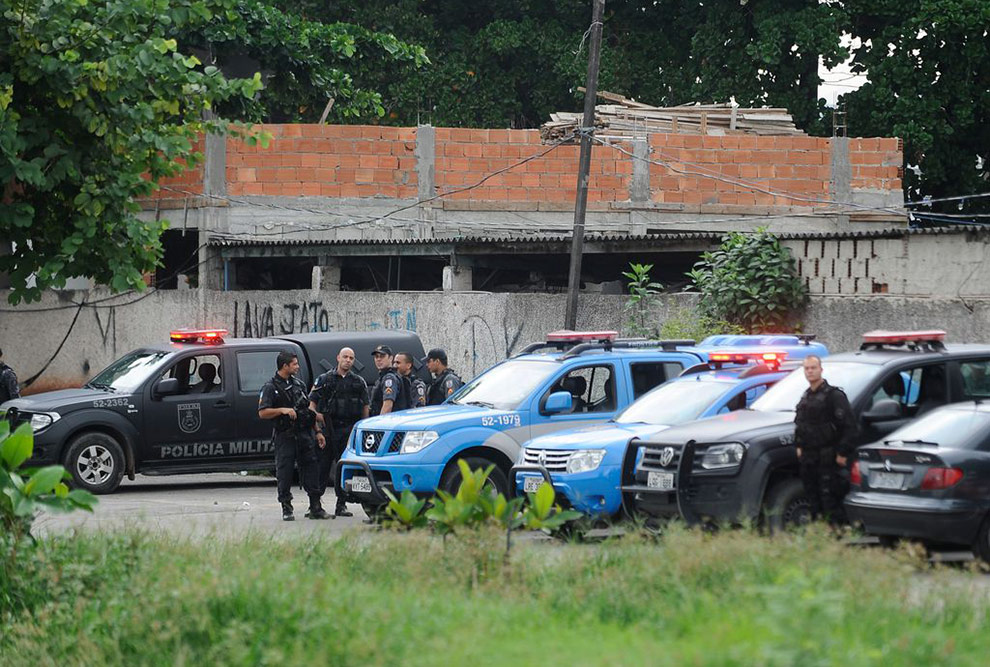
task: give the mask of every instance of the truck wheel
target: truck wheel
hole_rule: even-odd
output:
[[[111,493],[117,489],[124,473],[125,461],[124,452],[117,440],[106,434],[98,432],[89,432],[78,435],[69,442],[65,458],[66,467],[72,476],[73,486],[86,490],[98,495]]]
[[[465,457],[465,461],[472,470],[485,469],[494,464],[494,468],[486,481],[485,488],[490,488],[508,497],[508,482],[506,474],[499,466],[489,459],[481,457]],[[440,481],[439,488],[453,495],[457,493],[460,487],[462,480],[460,468],[456,461],[461,459],[456,459],[447,466]]]
[[[975,542],[973,546],[974,554],[980,558],[985,562],[990,562],[990,515],[988,515],[983,522],[980,528]]]
[[[787,479],[778,483],[768,492],[764,507],[765,519],[771,533],[777,532],[795,526],[806,524],[810,522],[809,503],[804,491],[802,482],[798,479]]]

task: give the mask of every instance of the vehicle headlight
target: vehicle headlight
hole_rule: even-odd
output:
[[[419,451],[438,439],[439,435],[434,431],[411,431],[406,433],[401,448],[400,453],[414,453]]]
[[[745,452],[745,448],[742,444],[736,443],[710,446],[705,453],[701,464],[703,469],[718,469],[734,467],[740,465]]]
[[[38,432],[48,427],[61,417],[58,413],[33,413],[31,417],[30,424],[33,432]]]
[[[598,468],[606,452],[607,451],[603,449],[577,451],[571,454],[568,460],[566,469],[567,473],[580,473],[594,470]]]

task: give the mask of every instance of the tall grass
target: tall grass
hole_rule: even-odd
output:
[[[364,665],[509,664],[738,664],[743,665],[984,664],[988,599],[983,574],[930,569],[910,553],[852,549],[819,532],[768,539],[741,530],[712,535],[676,528],[659,541],[636,535],[596,545],[518,544],[506,562],[500,531],[444,540],[421,533],[366,535],[295,542],[256,536],[234,541],[190,541],[139,534],[86,536],[44,542],[42,561],[21,581],[38,595],[27,612],[4,610],[0,630],[0,665],[345,664]]]

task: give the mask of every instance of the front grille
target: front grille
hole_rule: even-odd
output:
[[[361,431],[358,443],[361,452],[368,454],[376,453],[384,437],[384,431]]]
[[[524,460],[527,465],[542,465],[550,472],[565,472],[568,460],[574,450],[539,449],[531,448],[526,448],[524,454]]]
[[[680,444],[660,444],[650,443],[643,446],[643,455],[637,470],[648,471],[655,471],[676,472],[679,467],[684,446]],[[692,470],[697,471],[703,470],[701,465],[707,446],[696,445]]]
[[[388,453],[396,453],[400,452],[403,441],[406,433],[404,432],[396,432],[392,437],[390,445],[388,449]]]

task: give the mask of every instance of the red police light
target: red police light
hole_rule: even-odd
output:
[[[546,339],[548,343],[558,342],[565,343],[612,342],[618,337],[618,331],[581,331],[560,330],[548,333]]]
[[[229,331],[225,329],[179,329],[170,332],[170,341],[174,343],[190,343],[219,344],[223,343],[223,338]]]
[[[882,344],[897,344],[913,342],[943,342],[946,336],[946,332],[942,330],[902,331],[893,331],[875,330],[863,334],[863,339],[864,343]]]
[[[762,363],[771,367],[777,367],[786,359],[786,352],[746,352],[724,351],[717,351],[709,354],[709,362],[744,364],[754,363]]]

